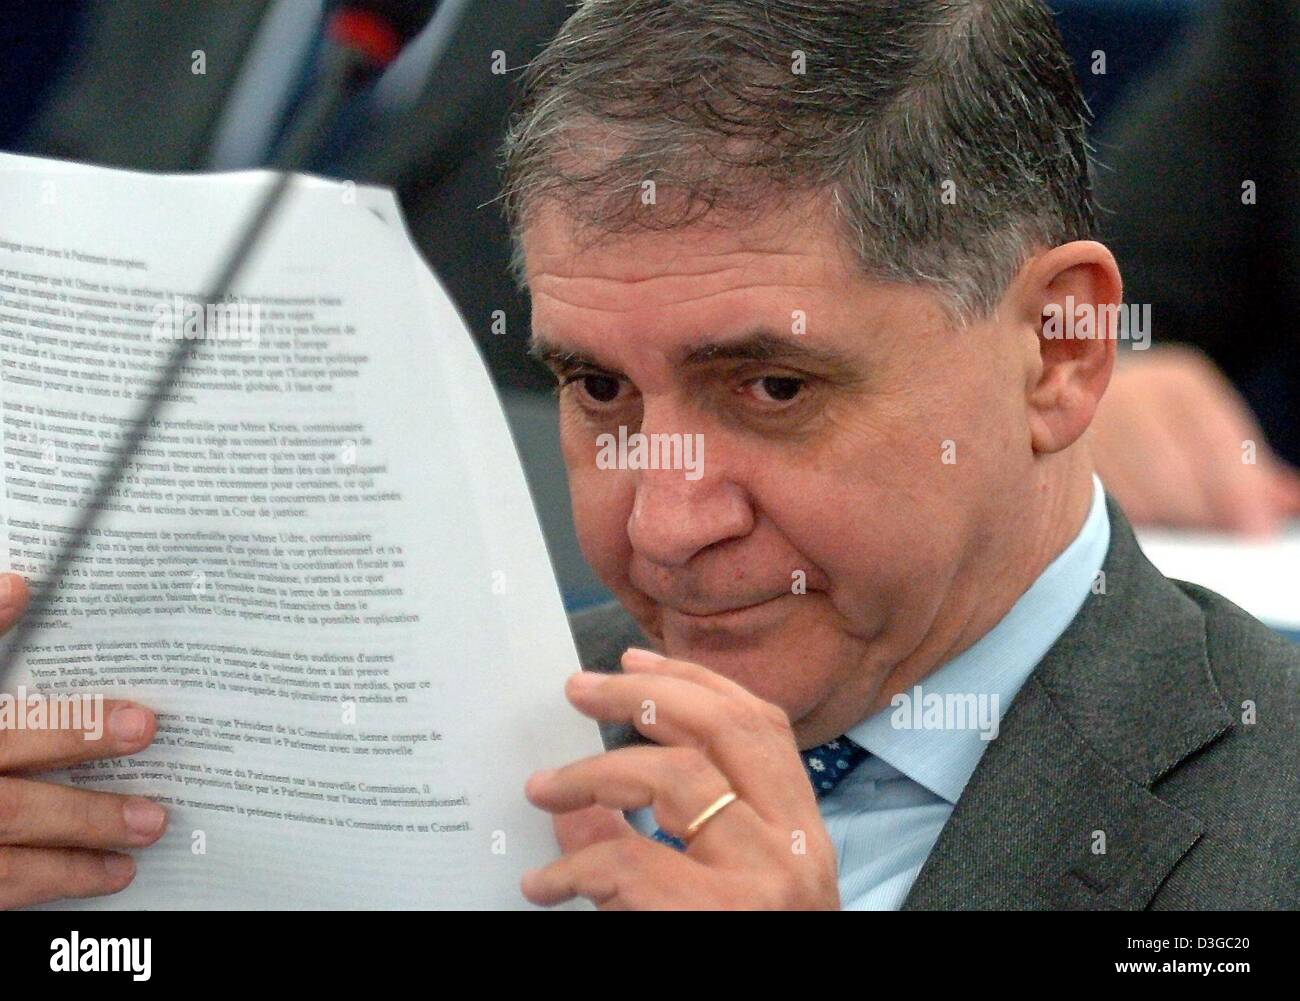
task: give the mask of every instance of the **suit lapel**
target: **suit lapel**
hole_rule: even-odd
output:
[[[1151,787],[1182,760],[1223,733],[1232,723],[1208,669],[1201,610],[1145,559],[1119,509],[1109,505],[1112,541],[1105,564],[1105,592],[1093,594],[1023,687],[1003,720],[1000,735],[986,751],[904,904],[904,909],[1141,909],[1148,905],[1166,876],[1201,835],[1200,820],[1162,801]]]
[[[1001,734],[984,756],[904,904],[907,909],[1139,909],[1145,906],[1168,872],[1200,836],[1199,821],[1174,809],[1100,759],[1086,741],[1067,725],[1036,678],[1030,678],[1004,721]],[[1092,853],[1097,831],[1104,840],[1105,855]]]

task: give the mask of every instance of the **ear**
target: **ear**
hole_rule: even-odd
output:
[[[1090,425],[1114,367],[1122,298],[1122,280],[1114,257],[1106,247],[1094,241],[1075,241],[1042,253],[1029,261],[1016,284],[1017,312],[1034,331],[1035,364],[1029,366],[1026,394],[1031,443],[1035,453],[1055,453],[1072,445]]]

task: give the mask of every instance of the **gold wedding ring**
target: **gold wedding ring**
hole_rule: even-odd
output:
[[[720,796],[701,812],[687,827],[683,836],[684,841],[689,842],[702,828],[706,823],[738,798],[734,791],[729,791]]]

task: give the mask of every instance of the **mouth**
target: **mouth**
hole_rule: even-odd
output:
[[[783,594],[745,603],[720,605],[711,607],[700,605],[693,608],[681,607],[672,607],[673,611],[688,617],[704,618],[740,612],[766,604],[783,596]]]
[[[698,628],[723,628],[754,627],[779,614],[783,610],[782,599],[789,596],[785,592],[762,600],[745,604],[718,606],[698,606],[694,608],[681,608],[665,605],[663,611],[665,617],[677,618],[684,626]]]

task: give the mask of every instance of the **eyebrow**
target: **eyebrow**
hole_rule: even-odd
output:
[[[535,334],[532,338],[528,350],[528,354],[542,363],[562,371],[569,371],[579,368],[590,368],[616,375],[623,375],[618,370],[603,364],[592,356],[565,348]]]
[[[855,373],[858,367],[850,356],[834,349],[810,344],[764,330],[756,330],[732,340],[704,342],[687,348],[680,354],[679,365],[683,367],[701,366],[720,361],[749,361],[814,365],[845,376]],[[617,369],[602,363],[592,356],[557,345],[535,334],[528,350],[531,356],[544,363],[566,370],[587,367],[616,375],[622,375]]]
[[[845,373],[854,371],[857,367],[850,356],[838,350],[808,343],[792,336],[778,335],[766,330],[756,330],[733,340],[707,342],[687,349],[682,358],[683,365],[697,365],[720,361],[745,361],[797,363],[811,364]]]

